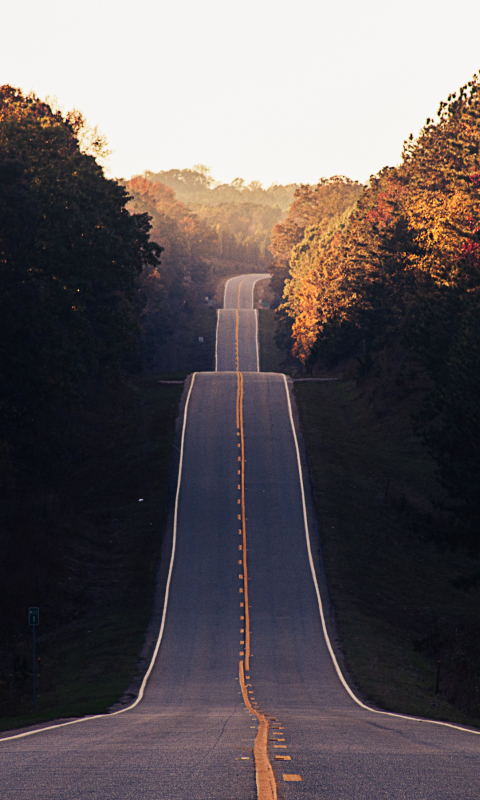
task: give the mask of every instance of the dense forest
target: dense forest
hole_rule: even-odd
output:
[[[436,120],[428,119],[419,136],[406,141],[401,163],[372,176],[366,186],[342,176],[320,179],[317,184],[262,187],[258,182],[217,184],[204,166],[145,174],[122,182],[106,179],[101,164],[107,144],[77,111],[64,114],[38,98],[6,85],[0,88],[0,376],[0,555],[1,565],[0,620],[0,706],[4,715],[22,705],[30,674],[26,666],[25,607],[38,603],[47,615],[46,636],[52,636],[51,661],[45,660],[44,687],[56,687],[61,663],[58,641],[69,619],[78,616],[88,633],[95,626],[88,614],[124,604],[127,589],[115,595],[113,574],[120,563],[132,570],[125,580],[139,598],[126,670],[129,675],[149,611],[154,575],[151,565],[148,581],[130,554],[133,546],[144,564],[156,564],[158,541],[151,536],[153,510],[137,501],[147,479],[163,492],[156,519],[165,514],[167,473],[180,390],[172,386],[159,398],[159,372],[186,374],[199,354],[205,328],[214,337],[215,293],[228,276],[241,272],[271,272],[279,347],[304,372],[336,374],[353,369],[358,385],[368,385],[368,401],[379,419],[401,399],[411,396],[412,428],[436,461],[442,491],[430,514],[414,521],[421,535],[442,549],[465,550],[474,566],[456,581],[459,591],[479,588],[480,518],[480,78],[475,78],[441,104]],[[160,443],[161,454],[151,448],[151,432]],[[108,548],[117,541],[116,566]],[[87,606],[84,617],[75,609]]]
[[[223,184],[215,181],[210,172],[209,168],[204,165],[196,165],[190,169],[173,169],[156,173],[146,171],[143,177],[153,181],[158,181],[174,189],[177,198],[192,208],[197,206],[247,203],[272,207],[278,206],[283,214],[287,211],[292,201],[297,184],[283,185],[273,184],[265,190],[257,180],[248,184],[241,178],[236,178],[229,184]]]
[[[128,194],[116,181],[107,180],[95,158],[102,150],[102,141],[89,136],[89,128],[79,113],[63,116],[33,96],[26,96],[7,85],[0,89],[0,326],[2,345],[0,360],[1,386],[0,416],[1,462],[0,483],[6,488],[19,470],[24,432],[29,431],[27,449],[31,449],[31,436],[45,413],[54,414],[81,407],[95,384],[117,371],[137,351],[137,278],[145,267],[155,269],[159,262],[160,247],[150,242],[148,217],[127,212]],[[83,141],[89,140],[88,153],[83,149]]]
[[[240,178],[231,185],[216,186],[204,167],[191,170],[178,170],[132,178],[125,186],[130,196],[128,207],[132,212],[149,215],[151,222],[151,240],[162,247],[161,265],[146,265],[139,279],[142,310],[141,318],[146,362],[151,370],[172,370],[191,348],[192,329],[201,325],[201,307],[205,305],[205,297],[213,298],[219,279],[240,272],[263,272],[269,270],[272,258],[268,249],[272,228],[282,216],[282,210],[273,200],[280,199],[288,203],[292,196],[291,187],[272,187],[273,197],[270,190],[263,190],[259,184],[244,188]]]
[[[327,230],[338,217],[350,210],[362,191],[361,185],[342,176],[321,179],[317,185],[272,186],[264,190],[257,181],[247,185],[239,178],[228,184],[216,184],[205,166],[199,165],[192,169],[172,170],[133,178],[125,184],[132,198],[128,207],[138,213],[148,213],[152,220],[151,239],[163,247],[161,267],[145,268],[140,281],[145,298],[143,321],[144,339],[148,363],[158,369],[172,368],[164,345],[167,337],[172,351],[176,339],[181,338],[204,295],[211,297],[219,277],[241,272],[269,271],[273,274],[272,287],[276,294],[276,306],[280,303],[285,280],[288,275],[290,251],[309,226],[316,225],[318,230]]]
[[[274,225],[283,218],[293,198],[297,185],[273,185],[265,190],[257,180],[246,185],[242,178],[237,178],[230,184],[220,184],[214,181],[208,168],[203,165],[198,165],[191,169],[174,169],[157,173],[145,172],[144,177],[151,182],[160,183],[174,190],[176,198],[202,219],[215,231],[217,238],[217,248],[214,260],[215,271],[267,271],[272,260],[269,250],[271,232]]]
[[[283,290],[283,301],[278,312],[280,339],[309,370],[318,371],[343,359],[357,358],[359,370],[377,377],[380,386],[387,370],[396,386],[407,392],[423,380],[430,389],[415,416],[415,428],[437,461],[440,479],[450,499],[432,525],[432,534],[449,546],[466,545],[474,554],[480,551],[480,306],[480,82],[477,76],[439,106],[437,120],[429,119],[417,138],[408,138],[399,167],[387,167],[371,178],[364,190],[346,181],[341,203],[319,221],[314,219],[316,206],[310,188],[305,196],[312,219],[306,213],[298,223],[294,203],[284,223],[276,226],[273,239],[276,292]],[[480,577],[472,574],[469,585],[476,585]]]
[[[204,303],[204,297],[213,295],[214,289],[212,261],[218,251],[218,239],[216,233],[202,220],[176,198],[172,189],[160,183],[154,183],[142,178],[134,178],[126,184],[130,197],[128,208],[135,213],[147,213],[151,222],[151,239],[162,248],[161,264],[147,264],[138,280],[141,311],[141,322],[144,360],[148,368],[161,371],[185,368],[187,364],[175,363],[178,359],[175,345],[180,337],[184,345],[191,334],[191,323]]]
[[[295,189],[294,198],[284,219],[276,224],[272,230],[270,249],[273,256],[273,262],[271,266],[272,288],[276,296],[276,304],[280,304],[285,283],[291,268],[292,248],[301,242],[300,253],[308,246],[302,240],[307,231],[317,237],[324,235],[341,216],[352,210],[363,189],[362,185],[343,176],[334,176],[330,178],[323,178],[315,185],[301,185]]]
[[[116,181],[106,179],[101,165],[106,144],[77,111],[64,114],[35,96],[6,85],[0,88],[0,486],[0,714],[2,728],[31,718],[31,654],[27,607],[40,606],[40,624],[37,650],[39,701],[36,719],[107,708],[121,693],[132,672],[150,612],[155,570],[147,566],[137,573],[131,550],[142,552],[146,565],[155,564],[159,544],[153,539],[150,521],[161,517],[165,503],[166,476],[179,392],[164,392],[142,379],[141,322],[146,300],[139,287],[140,275],[159,268],[161,248],[149,239],[149,216],[128,211],[129,192]],[[115,609],[130,617],[121,654],[117,647]],[[155,484],[156,510],[144,503],[138,510],[139,478],[145,494],[150,478]],[[117,663],[121,665],[116,686],[108,685]],[[155,405],[144,400],[153,390]],[[156,431],[153,452],[149,431]],[[98,658],[105,664],[99,672]]]
[[[218,283],[240,270],[261,271],[271,259],[267,249],[271,227],[283,214],[276,201],[285,195],[282,187],[263,204],[244,193],[218,205],[203,202],[193,210],[165,183],[141,177],[122,182],[106,179],[101,165],[107,153],[105,139],[76,111],[64,113],[33,95],[6,85],[0,88],[0,376],[0,706],[1,728],[31,722],[31,654],[26,612],[30,605],[41,606],[38,654],[39,719],[106,710],[121,694],[132,677],[150,614],[166,512],[175,420],[182,387],[158,382],[160,369],[182,378],[192,368],[211,369],[214,348],[215,294]]]

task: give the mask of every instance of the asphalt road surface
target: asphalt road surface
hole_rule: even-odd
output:
[[[224,296],[224,308],[217,311],[216,371],[234,371],[238,369],[245,372],[259,372],[258,329],[258,310],[253,308],[254,287],[256,282],[270,277],[269,274],[250,274],[236,277],[227,281]]]
[[[270,278],[269,273],[252,273],[244,275],[237,276],[228,280],[225,287],[224,296],[224,309],[231,309],[242,308],[245,309],[253,309],[254,289],[255,285],[258,281]]]
[[[301,486],[285,379],[278,375],[234,370],[196,374],[189,397],[178,502],[177,539],[163,639],[142,700],[136,707],[121,714],[87,720],[22,738],[0,741],[0,795],[2,799],[109,800],[249,800],[257,797],[255,765],[252,751],[261,713],[270,721],[268,753],[276,777],[278,798],[324,798],[330,800],[477,800],[480,793],[479,736],[469,731],[382,714],[360,707],[348,694],[337,674],[324,637],[308,553]],[[245,708],[240,688],[239,669],[250,648],[250,667],[247,673],[250,712]],[[250,623],[247,637],[246,592]]]

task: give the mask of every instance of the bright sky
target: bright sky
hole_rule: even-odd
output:
[[[17,0],[3,3],[0,81],[33,91],[42,98],[55,95],[63,109],[77,108],[106,135],[111,149],[110,174],[119,177],[204,163],[210,167],[215,179],[228,182],[238,176],[264,183],[315,182],[322,176],[341,174],[363,181],[384,166],[399,163],[403,141],[412,132],[417,135],[427,116],[435,116],[439,102],[469,80],[480,67],[480,2],[474,0],[336,0],[243,0],[235,3],[224,0],[106,0]]]

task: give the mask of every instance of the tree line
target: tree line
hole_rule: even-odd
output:
[[[154,174],[125,181],[107,180],[100,164],[106,153],[106,142],[76,110],[65,114],[35,96],[10,86],[0,87],[0,329],[2,337],[0,360],[0,487],[13,485],[29,446],[20,445],[24,433],[33,431],[47,412],[59,416],[83,405],[98,382],[132,364],[148,363],[152,368],[162,366],[161,351],[167,349],[175,331],[213,293],[216,276],[267,269],[272,259],[268,247],[272,227],[280,218],[294,188],[277,186],[265,191],[257,181],[247,186],[239,178],[230,185],[216,185],[205,167]],[[192,209],[181,198],[192,200]]]
[[[0,485],[8,488],[18,470],[18,453],[23,431],[34,429],[45,412],[52,414],[81,406],[93,385],[134,355],[138,340],[137,279],[144,268],[155,269],[159,263],[160,247],[149,240],[149,220],[146,214],[132,214],[127,210],[128,192],[117,182],[106,178],[97,160],[105,150],[103,138],[90,129],[79,112],[64,114],[32,95],[9,86],[0,87],[0,336],[2,343],[0,354]]]
[[[230,184],[222,183],[215,181],[209,168],[201,163],[191,168],[183,169],[172,169],[155,173],[148,171],[144,172],[144,177],[153,181],[158,181],[172,188],[179,200],[192,208],[196,206],[249,203],[272,207],[278,206],[283,214],[287,211],[292,201],[294,192],[299,184],[289,184],[285,185],[273,184],[265,189],[259,181],[252,181],[248,184],[240,177],[235,178]]]
[[[404,352],[402,369],[422,370],[432,386],[415,418],[415,427],[437,461],[440,479],[450,498],[443,511],[448,512],[440,535],[448,544],[463,543],[477,553],[480,548],[480,321],[480,80],[476,76],[439,106],[437,119],[428,119],[417,138],[411,136],[405,143],[400,166],[385,168],[371,178],[357,200],[318,222],[297,224],[291,209],[284,224],[286,244],[282,252],[280,225],[274,235],[274,247],[284,259],[288,244],[292,243],[283,273],[277,256],[274,265],[277,275],[277,293],[283,292],[278,315],[283,337],[295,356],[310,369],[317,369],[349,356],[358,355],[364,370],[371,369],[377,353],[400,346]],[[293,232],[288,241],[288,225]]]
[[[192,327],[207,296],[211,298],[220,277],[242,272],[263,272],[269,269],[272,260],[269,248],[271,229],[283,214],[278,204],[252,202],[252,197],[267,195],[271,202],[271,196],[257,184],[255,189],[241,187],[242,181],[238,178],[234,186],[224,186],[219,195],[207,169],[200,166],[192,170],[171,170],[167,172],[134,177],[124,184],[130,196],[128,209],[137,214],[148,214],[151,221],[151,240],[162,247],[161,264],[146,265],[139,279],[142,311],[141,320],[146,361],[150,368],[159,371],[171,370],[179,350],[186,352]],[[228,202],[214,203],[227,197]],[[285,187],[275,187],[278,192]],[[169,184],[158,179],[163,177]]]
[[[214,270],[218,273],[227,270],[266,271],[272,263],[269,249],[272,227],[284,216],[292,200],[296,185],[272,185],[266,189],[256,180],[247,185],[243,179],[237,178],[228,185],[215,182],[207,166],[197,165],[190,169],[173,169],[156,173],[146,171],[143,177],[148,181],[170,187],[175,193],[176,198],[210,226],[216,237],[216,246],[211,255]]]

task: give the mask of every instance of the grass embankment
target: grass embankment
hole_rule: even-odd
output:
[[[137,664],[152,609],[157,566],[166,517],[168,478],[179,402],[183,386],[159,384],[160,375],[135,379],[130,385],[106,391],[101,406],[90,412],[81,412],[71,425],[71,436],[76,438],[73,464],[65,458],[42,479],[37,476],[35,492],[30,489],[19,491],[16,504],[10,505],[7,522],[11,530],[2,558],[2,640],[0,644],[0,730],[8,729],[54,718],[104,712],[125,692],[137,670]],[[37,714],[32,714],[32,635],[27,623],[27,610],[30,605],[40,606],[40,624],[37,630]]]
[[[215,308],[202,308],[196,318],[190,337],[191,344],[189,350],[184,359],[179,359],[177,366],[179,365],[190,372],[197,371],[211,371],[215,369],[215,346],[217,319],[217,313]],[[199,342],[201,337],[204,342]]]
[[[139,670],[139,658],[152,611],[159,556],[165,527],[176,418],[183,386],[159,383],[160,379],[184,380],[189,372],[214,369],[216,309],[199,305],[183,322],[181,331],[166,342],[167,360],[176,372],[139,377],[106,385],[92,394],[93,404],[61,420],[47,418],[31,441],[25,440],[25,471],[14,496],[0,505],[0,731],[56,718],[104,712],[122,696]],[[32,714],[32,634],[27,622],[28,606],[40,606],[40,624],[37,630],[37,713]]]
[[[467,594],[452,586],[452,579],[472,571],[472,564],[462,552],[442,552],[423,534],[425,517],[435,513],[430,500],[440,496],[433,463],[422,444],[412,433],[410,412],[419,406],[419,395],[413,391],[380,410],[375,406],[368,381],[349,380],[329,383],[299,382],[294,386],[306,443],[326,571],[336,616],[339,638],[349,671],[363,694],[383,709],[480,726],[479,701],[479,673],[476,643],[480,637],[478,614],[479,589]],[[441,663],[439,694],[435,694],[438,659]]]
[[[149,347],[150,355],[149,362],[151,370],[157,372],[172,372],[178,370],[184,370],[188,372],[199,371],[209,371],[214,370],[216,325],[217,317],[215,308],[199,304],[179,315],[175,321],[175,331],[164,340]],[[198,341],[203,337],[203,342]]]
[[[286,372],[290,371],[285,367],[285,355],[277,346],[274,339],[275,327],[274,311],[269,309],[259,309],[259,336],[260,358],[260,370],[263,372]]]

